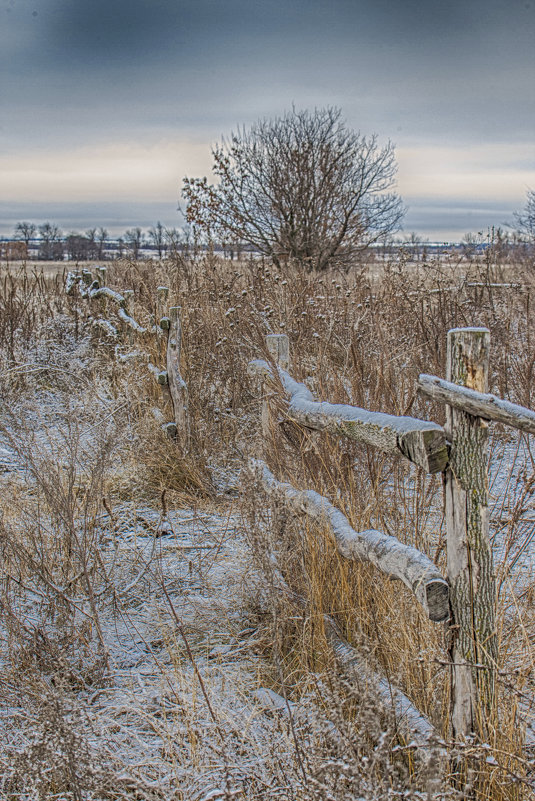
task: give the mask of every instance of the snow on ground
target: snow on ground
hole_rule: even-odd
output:
[[[295,774],[295,748],[289,722],[266,701],[270,691],[258,692],[267,681],[256,628],[249,624],[247,584],[254,580],[241,519],[229,505],[226,513],[196,509],[171,509],[168,515],[146,504],[125,503],[113,506],[113,521],[104,511],[96,521],[96,539],[107,580],[95,587],[98,615],[92,615],[87,597],[71,598],[78,610],[74,620],[81,632],[86,621],[87,648],[76,651],[75,680],[65,675],[69,707],[80,712],[79,725],[95,759],[101,761],[124,788],[140,787],[160,798],[170,798],[176,790],[194,801],[222,796],[221,786],[245,788],[250,781],[269,786],[278,770]],[[535,503],[523,488],[534,465],[525,436],[495,443],[492,449],[490,485],[492,532],[497,557],[507,554],[515,569],[529,577],[530,552],[535,534]],[[13,656],[6,630],[0,631],[0,668],[11,691],[0,703],[0,760],[6,767],[14,755],[24,753],[42,737],[42,725],[19,696],[23,688],[13,684]],[[30,421],[42,448],[54,450],[66,411],[58,401],[59,393],[41,389],[37,395],[39,410]],[[43,616],[43,601],[29,591],[19,596],[19,608],[27,625],[54,636],[55,619]],[[50,364],[50,350],[33,356],[28,369],[36,369],[41,380],[45,369],[63,370],[68,380],[84,365],[85,350],[72,346],[71,360]],[[26,481],[23,462],[6,439],[0,442],[0,492],[4,493],[10,481]],[[98,623],[109,670],[90,675],[98,653]],[[115,404],[104,393],[95,399],[102,420],[114,412]],[[426,509],[426,527],[438,531],[442,509]],[[403,490],[409,498],[418,492],[417,474],[412,470]],[[57,690],[57,676],[43,669],[43,679],[52,694]],[[82,446],[91,439],[94,421],[90,418],[81,438]],[[507,535],[514,517],[514,541]]]
[[[491,442],[491,452],[489,476],[489,496],[490,526],[496,562],[505,561],[510,572],[514,572],[519,577],[531,582],[534,556],[535,524],[535,486],[532,481],[535,465],[529,436],[516,432],[507,439],[497,439]]]
[[[72,706],[84,711],[81,727],[94,754],[120,772],[120,782],[129,787],[155,788],[163,799],[179,788],[187,798],[200,799],[220,788],[223,779],[236,788],[251,780],[269,782],[269,754],[277,752],[282,763],[290,763],[292,751],[288,728],[256,691],[261,686],[262,662],[255,652],[255,629],[246,625],[243,585],[250,569],[239,517],[192,510],[173,511],[165,518],[149,507],[124,506],[113,509],[116,523],[113,537],[105,514],[100,520],[102,539],[101,556],[114,590],[104,590],[100,597],[98,618],[109,661],[109,671],[100,681],[80,683],[70,695]],[[23,710],[4,702],[0,720],[0,736],[5,753],[20,753],[33,742],[26,726],[20,726]],[[27,595],[24,605],[27,624],[38,622],[32,598]],[[8,668],[7,639],[1,636],[3,669]],[[83,616],[90,610],[87,601],[74,599]],[[96,639],[94,628],[92,642],[88,644],[88,661],[94,653]]]

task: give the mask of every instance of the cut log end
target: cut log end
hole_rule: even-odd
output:
[[[410,431],[398,438],[398,446],[400,450],[409,460],[423,468],[427,473],[435,473],[444,471],[449,461],[449,454],[444,431],[438,428],[434,429]]]
[[[176,439],[178,435],[178,430],[175,422],[166,422],[161,427],[165,434],[171,439]]]
[[[444,580],[437,579],[429,582],[425,587],[427,608],[430,620],[437,622],[444,622],[450,617],[449,592],[449,588],[448,583]]]

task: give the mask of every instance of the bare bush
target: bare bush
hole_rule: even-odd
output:
[[[352,264],[356,253],[398,229],[403,213],[400,197],[387,191],[393,187],[396,170],[393,145],[380,147],[376,136],[367,137],[349,130],[342,121],[340,109],[328,108],[312,112],[292,110],[280,118],[259,121],[249,129],[241,129],[213,149],[214,171],[220,182],[210,186],[205,179],[185,179],[183,192],[187,202],[187,219],[200,231],[230,244],[244,243],[273,260],[278,267],[283,261],[295,261],[305,269],[324,271],[328,266]]]

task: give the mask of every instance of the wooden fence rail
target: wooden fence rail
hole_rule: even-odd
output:
[[[277,481],[262,461],[253,461],[253,467],[267,494],[276,494],[294,514],[305,514],[323,525],[331,532],[341,553],[347,557],[367,560],[386,573],[402,580],[426,609],[431,620],[446,621],[449,629],[452,702],[450,720],[454,738],[461,741],[474,735],[484,742],[498,719],[495,680],[498,667],[496,628],[496,593],[492,549],[489,536],[487,454],[487,420],[494,420],[529,433],[535,433],[535,412],[487,393],[490,334],[485,328],[464,328],[448,331],[447,380],[423,374],[419,378],[420,392],[446,404],[447,424],[445,429],[434,423],[407,417],[398,417],[345,405],[316,401],[309,389],[289,374],[289,341],[285,335],[271,335],[265,339],[272,362],[258,359],[249,363],[249,372],[281,388],[286,398],[285,410],[287,418],[305,427],[349,437],[387,452],[400,453],[427,472],[444,471],[447,532],[447,581],[427,556],[377,531],[355,532],[339,510],[323,497],[310,490],[299,490],[287,483]]]
[[[298,515],[304,514],[326,528],[333,536],[339,551],[345,558],[368,561],[388,576],[402,581],[414,594],[432,621],[443,622],[449,617],[449,595],[448,584],[432,561],[415,548],[402,543],[394,537],[371,529],[358,532],[353,529],[343,513],[317,492],[310,490],[298,491],[291,484],[277,481],[264,462],[252,459],[250,466],[257,479],[266,491],[284,502],[288,509]]]
[[[443,471],[447,463],[448,455],[445,433],[442,427],[434,423],[404,416],[397,416],[370,411],[349,405],[324,402],[317,402],[310,391],[305,385],[294,380],[284,368],[277,366],[277,375],[289,399],[288,418],[306,427],[350,438],[378,448],[384,452],[397,452],[430,473]],[[254,360],[249,363],[249,374],[275,378],[275,373],[272,366],[264,360]]]
[[[478,392],[465,386],[461,386],[432,375],[420,374],[418,381],[420,391],[432,399],[445,403],[449,406],[485,420],[493,421],[508,425],[528,433],[535,434],[535,412],[524,407],[499,398],[495,395]]]
[[[103,311],[107,311],[107,301],[115,304],[117,318],[130,330],[130,336],[136,334],[141,336],[151,334],[159,337],[167,333],[166,360],[166,369],[161,369],[151,363],[148,354],[138,350],[129,355],[144,358],[148,370],[163,389],[168,392],[173,406],[174,422],[165,422],[159,410],[154,410],[154,415],[167,434],[178,440],[184,452],[188,451],[190,444],[190,432],[188,390],[180,370],[182,333],[181,328],[181,307],[173,307],[169,309],[169,316],[165,315],[169,291],[167,287],[159,286],[156,291],[156,305],[157,313],[160,318],[159,325],[141,326],[129,312],[129,301],[133,294],[133,290],[126,290],[121,293],[105,285],[106,275],[106,268],[98,266],[94,269],[99,277],[95,279],[89,270],[67,272],[65,283],[65,291],[70,296],[78,289],[80,296],[90,303],[100,300],[105,303]],[[115,325],[106,317],[94,317],[91,324],[113,339],[119,339],[119,332]],[[123,361],[128,357],[118,355],[119,361]]]
[[[490,332],[484,328],[461,328],[448,331],[446,378],[421,374],[418,383],[421,393],[446,405],[446,426],[410,417],[399,417],[348,405],[317,401],[307,387],[290,376],[289,339],[284,335],[269,335],[265,341],[270,360],[253,360],[248,367],[250,373],[272,384],[284,399],[283,406],[287,419],[307,428],[344,436],[389,453],[401,455],[428,473],[444,472],[447,539],[447,579],[426,555],[376,530],[354,531],[346,517],[325,498],[311,490],[299,490],[288,483],[276,480],[264,462],[253,460],[250,467],[264,491],[282,501],[292,514],[308,516],[329,531],[343,557],[369,561],[378,569],[408,586],[433,622],[446,621],[450,641],[451,705],[450,721],[454,738],[460,742],[474,736],[485,743],[492,727],[497,725],[496,676],[498,668],[496,625],[496,593],[492,549],[489,537],[487,454],[487,421],[493,420],[531,434],[535,433],[535,411],[488,394]],[[105,268],[97,268],[98,280],[85,270],[67,275],[66,290],[71,295],[76,287],[88,302],[114,303],[118,319],[139,336],[167,333],[166,371],[147,363],[158,382],[172,395],[175,420],[174,429],[186,451],[190,440],[187,387],[180,372],[181,338],[180,307],[166,308],[169,290],[158,286],[156,305],[160,325],[140,326],[130,314],[128,306],[130,291],[122,294],[105,286]],[[108,331],[117,331],[109,319],[103,318],[92,321]],[[267,393],[263,393],[263,418],[268,415]]]
[[[383,705],[394,713],[396,722],[396,729],[408,743],[417,747],[416,756],[423,756],[430,741],[439,739],[439,733],[425,716],[419,711],[405,694],[377,673],[370,661],[370,656],[360,653],[346,641],[338,624],[330,615],[324,614],[323,619],[326,638],[331,648],[337,664],[346,678],[364,691],[371,685],[376,690]],[[308,606],[307,599],[291,590],[278,566],[275,555],[271,552],[268,557],[272,567],[274,584],[278,591],[286,595],[305,610]],[[442,747],[437,755],[443,762],[444,754]],[[254,474],[258,468],[250,464]],[[287,702],[282,701],[285,707]]]

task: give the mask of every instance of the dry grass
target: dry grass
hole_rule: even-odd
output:
[[[11,799],[29,797],[22,776],[32,776],[38,798],[200,798],[209,791],[199,778],[209,765],[219,778],[222,798],[442,798],[468,795],[440,778],[436,744],[421,765],[398,737],[395,715],[380,704],[372,685],[357,698],[354,689],[336,676],[322,618],[330,614],[359,654],[406,693],[449,743],[447,654],[444,629],[426,620],[407,591],[370,568],[341,559],[324,531],[287,517],[252,486],[234,501],[236,476],[249,455],[262,453],[277,476],[322,493],[343,510],[355,528],[375,527],[425,551],[443,568],[445,560],[441,481],[397,460],[327,435],[317,436],[278,422],[275,403],[269,440],[259,434],[260,389],[247,372],[247,361],[265,354],[264,335],[283,332],[290,336],[293,377],[306,382],[318,398],[443,422],[443,409],[422,399],[414,392],[419,371],[444,375],[446,330],[459,325],[487,325],[492,332],[491,389],[512,400],[533,407],[533,282],[524,265],[503,265],[490,253],[486,262],[469,264],[443,255],[440,263],[376,265],[349,273],[301,274],[289,266],[282,271],[257,260],[229,264],[207,254],[190,258],[181,254],[163,263],[115,262],[108,267],[108,284],[120,290],[134,288],[132,315],[146,326],[157,316],[156,287],[170,287],[169,304],[183,307],[183,372],[190,394],[192,441],[188,454],[164,435],[152,410],[172,416],[170,400],[146,369],[146,356],[116,359],[140,351],[163,368],[166,340],[151,333],[115,344],[89,329],[87,301],[65,297],[58,279],[27,273],[3,275],[0,326],[3,442],[19,455],[27,477],[8,476],[2,536],[2,615],[9,640],[2,675],[6,687],[17,672],[23,679],[17,698],[24,725],[41,720],[41,747],[21,749],[5,791]],[[237,713],[223,710],[218,681],[196,667],[207,635],[191,623],[183,629],[193,644],[189,654],[168,603],[163,637],[171,662],[155,667],[163,683],[188,686],[181,703],[184,731],[165,725],[170,786],[157,788],[144,767],[131,774],[128,784],[118,778],[125,767],[90,732],[83,705],[74,703],[73,688],[104,687],[110,680],[110,655],[105,629],[109,607],[128,608],[117,589],[141,575],[130,595],[150,598],[162,559],[155,545],[146,572],[136,556],[121,586],[101,542],[122,540],[121,505],[152,505],[164,519],[168,508],[228,512],[229,499],[243,519],[251,556],[241,619],[254,633],[255,683],[267,685],[308,712],[284,724],[268,716],[244,732]],[[531,576],[517,569],[531,542],[522,516],[532,506],[534,461],[524,451],[524,472],[517,470],[521,456],[509,458],[513,502],[502,509],[493,531],[505,544],[499,565],[500,713],[491,742],[461,749],[470,766],[470,790],[480,799],[519,801],[532,793],[532,754],[522,749],[522,721],[529,718],[533,694],[535,595]],[[273,553],[288,587],[306,603],[295,603],[267,580]],[[27,588],[39,597],[40,624],[28,625]],[[38,769],[55,748],[67,758],[46,775]],[[100,772],[89,769],[96,740],[107,754]],[[249,674],[234,683],[234,696],[245,698],[254,685]],[[44,721],[63,721],[58,748]],[[493,435],[496,451],[513,440],[500,430]],[[204,674],[214,719],[196,680]],[[82,768],[69,777],[67,766],[77,753]],[[218,564],[204,560],[198,571],[206,577]],[[282,758],[268,748],[270,737],[285,751]],[[236,637],[236,619],[219,627]],[[517,282],[519,287],[493,288],[491,282]],[[183,770],[189,759],[194,768],[189,780]]]

